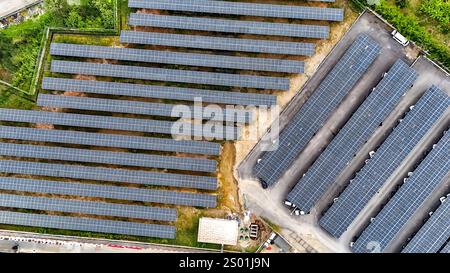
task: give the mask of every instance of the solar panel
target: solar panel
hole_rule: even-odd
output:
[[[133,235],[138,236],[174,239],[176,230],[174,226],[137,223],[118,221],[87,218],[82,218],[66,216],[60,216],[39,214],[23,213],[7,211],[0,211],[0,223],[4,224],[26,226],[71,230],[86,231],[112,234]]]
[[[276,96],[272,95],[251,93],[229,92],[212,90],[187,88],[164,86],[149,85],[99,81],[44,77],[42,81],[42,88],[47,90],[68,91],[74,91],[97,94],[102,94],[137,97],[152,98],[166,99],[186,101],[194,101],[200,99],[205,103],[209,103],[249,105],[276,105]]]
[[[144,0],[130,0],[128,3],[129,7],[134,8],[140,8],[166,10],[187,12],[210,13],[218,14],[241,15],[267,17],[301,19],[315,20],[342,21],[344,14],[343,9],[331,8],[308,7],[304,6],[282,5],[263,4],[209,0],[154,0],[150,1]]]
[[[142,26],[191,30],[192,30],[233,33],[239,33],[261,35],[268,35],[309,38],[326,39],[329,37],[329,27],[327,26],[277,23],[272,23],[253,21],[247,21],[220,19],[202,18],[182,16],[172,16],[138,13],[130,13],[129,25],[134,26]]]
[[[51,55],[75,57],[107,59],[142,62],[151,63],[174,64],[192,66],[223,68],[261,71],[295,73],[304,73],[304,62],[288,60],[263,58],[229,56],[205,54],[165,51],[127,48],[120,48],[101,46],[54,43],[52,42],[50,50]]]
[[[163,221],[175,221],[177,217],[177,213],[176,209],[162,208],[145,206],[129,205],[110,203],[88,201],[84,201],[64,199],[58,199],[43,197],[28,196],[7,194],[0,194],[0,207],[27,209],[47,211],[53,211],[69,213],[76,213],[97,215],[141,219]]]
[[[133,79],[152,80],[166,82],[178,82],[209,85],[230,86],[267,89],[285,90],[289,90],[289,79],[281,77],[272,77],[248,75],[233,74],[210,72],[170,69],[135,66],[106,64],[53,60],[51,64],[51,71],[57,73],[90,75]]]
[[[43,146],[22,144],[0,143],[0,154],[5,156],[48,159],[68,161],[83,162],[117,165],[167,169],[186,170],[200,172],[206,172],[213,173],[216,171],[217,161],[206,159],[168,156],[153,155],[122,152],[114,152],[99,150],[95,150],[68,148]]]
[[[201,141],[178,140],[166,138],[158,138],[120,135],[92,133],[77,131],[56,130],[40,129],[21,127],[0,126],[0,138],[60,143],[86,145],[133,149],[174,152],[181,153],[186,153],[212,155],[220,155],[220,144],[211,142]]]
[[[112,186],[66,182],[60,182],[7,177],[0,177],[0,189],[7,190],[50,194],[54,194],[90,197],[145,202],[175,205],[212,208],[216,207],[216,196],[207,194],[203,194],[182,192],[162,190],[145,189],[137,188]]]
[[[202,127],[192,126],[189,129],[177,131],[172,129],[179,123],[157,120],[139,119],[104,116],[73,114],[58,112],[48,112],[12,109],[6,109],[0,108],[0,120],[6,121],[61,125],[68,126],[106,129],[128,131],[134,131],[152,133],[159,133],[163,134],[201,137],[205,137],[219,139],[236,139],[240,138],[240,128],[229,126],[217,126],[213,132]],[[178,122],[185,128],[189,128],[190,124]]]
[[[441,253],[445,253],[450,254],[450,242],[448,242],[445,246],[440,252]]]
[[[265,152],[254,168],[254,173],[261,181],[269,186],[275,184],[278,180],[294,161],[314,135],[322,126],[334,110],[367,70],[377,57],[380,52],[380,46],[368,36],[365,34],[358,36],[339,61],[329,73],[302,107],[297,112],[286,126],[281,132],[277,142],[273,145],[278,145],[278,147],[272,151]]]
[[[168,104],[134,101],[111,99],[85,97],[39,94],[37,101],[37,106],[46,107],[73,109],[95,111],[113,112],[134,114],[154,116],[173,117],[185,118],[184,114],[189,113],[189,118],[200,120],[205,120],[247,123],[252,122],[252,112],[241,109],[231,107],[221,108],[222,115],[216,115],[212,110],[217,109],[217,106],[213,107],[205,106],[206,107],[196,106],[198,107],[183,105],[182,111],[178,111],[180,105],[176,104]]]
[[[330,208],[320,220],[319,223],[322,227],[335,237],[340,237],[346,230],[366,205],[411,152],[450,105],[450,98],[436,87],[432,86],[425,94],[397,127],[393,131],[376,151],[374,155],[368,162],[356,175],[356,176],[339,197],[339,198]]]
[[[125,31],[121,31],[120,39],[120,43],[140,44],[157,45],[161,46],[180,47],[205,49],[212,50],[235,51],[250,52],[274,54],[301,55],[312,56],[315,51],[315,44],[311,43],[284,42],[280,41],[270,41],[251,39],[228,38],[208,36],[174,34],[150,32]]]
[[[51,177],[56,177],[102,181],[118,182],[138,184],[149,185],[199,189],[212,190],[217,190],[217,178],[213,177],[189,175],[169,173],[143,171],[120,169],[114,168],[92,167],[76,165],[45,163],[24,161],[6,160],[0,160],[0,172],[18,174],[24,174]]]
[[[404,253],[436,253],[444,246],[446,242],[450,237],[450,201],[445,200],[436,210],[402,251]]]
[[[378,242],[380,252],[385,252],[385,250],[402,230],[404,229],[408,222],[431,196],[435,189],[445,182],[444,178],[450,172],[450,160],[448,157],[448,151],[450,151],[450,133],[447,133],[439,142],[420,164],[412,174],[383,208],[376,217],[364,231],[355,243],[353,247],[353,252],[369,252],[368,244],[373,241]]]
[[[343,171],[355,155],[394,108],[408,89],[412,86],[418,75],[417,73],[401,60],[398,60],[392,67],[387,74],[361,105],[311,167],[299,181],[290,193],[288,194],[287,199],[297,206],[297,208],[309,214],[311,209],[335,180],[338,175]]]

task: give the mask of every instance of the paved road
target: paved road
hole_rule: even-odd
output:
[[[0,18],[4,18],[3,17],[22,9],[33,4],[41,2],[41,0],[0,0]]]

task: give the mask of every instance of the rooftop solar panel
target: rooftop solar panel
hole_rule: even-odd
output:
[[[207,85],[230,86],[267,89],[284,90],[289,90],[289,79],[281,77],[272,77],[248,75],[233,74],[210,72],[170,69],[135,66],[106,64],[83,62],[63,61],[53,60],[51,64],[51,71],[56,73],[77,74],[100,76],[134,79],[151,80],[167,82],[177,82],[198,84]]]
[[[304,73],[304,62],[279,59],[228,56],[220,55],[205,54],[165,51],[127,48],[122,48],[101,46],[72,44],[52,43],[50,50],[51,55],[74,57],[108,59],[130,61],[153,63],[174,64],[192,66],[237,69],[246,70],[267,71],[293,73]]]
[[[232,107],[221,108],[222,115],[215,115],[217,106],[196,106],[198,107],[184,105],[180,108],[180,104],[168,104],[134,101],[114,99],[109,99],[86,97],[39,94],[37,101],[37,106],[46,107],[72,109],[94,111],[112,112],[156,116],[183,118],[190,118],[198,120],[205,120],[246,123],[252,123],[252,111],[248,111]],[[186,113],[189,113],[189,117],[185,117]],[[182,108],[183,111],[176,110]]]
[[[445,253],[450,254],[450,240],[440,252],[441,253]]]
[[[163,221],[175,221],[177,217],[177,213],[176,209],[162,208],[145,206],[129,205],[110,203],[88,201],[84,201],[64,199],[58,199],[43,197],[29,196],[6,194],[0,194],[0,207],[16,208],[49,211],[53,211],[69,213],[76,213],[109,216],[141,219]]]
[[[220,155],[220,144],[203,141],[196,141],[178,140],[166,138],[159,138],[119,135],[83,132],[79,131],[53,130],[20,127],[0,126],[0,138],[60,143],[86,145],[135,149],[160,151],[212,155]]]
[[[86,218],[82,218],[65,216],[60,216],[39,214],[23,213],[7,211],[0,211],[0,223],[14,225],[39,227],[48,228],[84,231],[129,235],[174,239],[176,230],[173,226],[149,224],[127,222]]]
[[[123,200],[136,201],[186,206],[205,207],[212,208],[216,207],[216,196],[207,194],[192,193],[172,191],[135,188],[100,185],[80,183],[64,182],[60,182],[7,177],[0,177],[0,189],[15,191],[40,193],[90,197]]]
[[[118,182],[138,184],[149,185],[199,189],[212,190],[217,190],[217,178],[215,177],[189,175],[169,173],[143,171],[120,169],[114,168],[92,167],[76,165],[60,164],[22,161],[7,160],[0,160],[0,172],[6,173],[34,175],[48,177],[56,177],[102,181]]]
[[[402,251],[404,253],[436,253],[443,247],[450,237],[450,200],[445,200],[436,210]]]
[[[302,178],[298,182],[291,192],[288,194],[287,199],[297,206],[302,211],[309,213],[311,209],[343,170],[347,166],[354,156],[394,108],[408,89],[412,86],[418,75],[415,71],[402,61],[398,60],[392,67],[387,74],[352,116],[349,120]]]
[[[209,13],[220,14],[241,15],[267,17],[317,20],[338,21],[342,21],[344,16],[343,9],[331,8],[308,7],[304,6],[280,5],[236,2],[209,0],[154,0],[150,1],[146,0],[130,0],[128,3],[129,7],[136,8],[167,10],[189,12]]]
[[[315,51],[315,44],[311,43],[284,42],[280,41],[270,41],[251,39],[228,38],[208,36],[175,34],[148,32],[126,31],[121,31],[120,40],[121,43],[139,44],[143,44],[165,46],[176,47],[195,48],[213,50],[234,51],[251,52],[273,54],[300,55],[312,56]]]
[[[433,85],[425,94],[397,127],[393,131],[376,151],[374,155],[360,171],[335,202],[320,220],[319,224],[332,235],[337,238],[341,236],[385,182],[395,171],[426,134],[433,125],[442,115],[450,105],[450,97]]]
[[[237,104],[242,105],[276,105],[276,96],[272,95],[252,93],[229,92],[203,89],[198,89],[164,86],[148,85],[111,82],[87,80],[82,80],[58,78],[44,77],[42,81],[42,88],[47,90],[68,91],[73,91],[98,94],[103,94],[123,96],[151,98],[168,99],[186,101],[194,101],[200,99],[206,103],[230,104],[231,105]]]
[[[379,243],[379,251],[383,253],[390,244],[405,227],[410,219],[415,215],[417,210],[429,199],[435,189],[445,182],[444,178],[450,171],[450,160],[448,156],[448,151],[450,151],[450,133],[447,133],[439,142],[420,164],[412,174],[383,208],[376,217],[364,231],[355,243],[353,247],[353,252],[371,252],[368,247],[369,243],[374,241]]]
[[[329,35],[329,27],[327,26],[278,23],[270,23],[254,21],[245,21],[221,19],[201,18],[181,16],[172,16],[138,13],[130,13],[129,25],[134,26],[143,26],[165,28],[207,31],[233,33],[239,33],[261,35],[268,35],[310,38],[327,39]]]
[[[143,154],[120,152],[114,152],[99,150],[80,149],[20,144],[4,143],[0,143],[0,155],[16,157],[35,158],[93,163],[142,167],[166,169],[187,170],[201,172],[208,172],[212,173],[216,171],[217,161],[207,159],[180,157]]]
[[[293,117],[280,134],[278,140],[274,145],[278,145],[277,149],[270,151],[264,153],[261,159],[254,167],[254,174],[265,184],[269,186],[275,184],[283,174],[291,165],[297,157],[314,135],[323,125],[334,110],[367,70],[377,57],[380,52],[380,46],[367,35],[363,34],[358,36],[342,57],[317,88],[312,95],[307,101]]]
[[[177,131],[173,130],[177,123],[158,120],[124,118],[104,116],[73,114],[58,112],[49,112],[9,109],[0,108],[0,120],[4,121],[59,125],[80,127],[106,129],[128,131],[133,131],[174,135],[201,137],[205,137],[219,139],[240,139],[240,129],[232,126],[217,126],[214,131],[207,130],[201,127],[193,126],[189,129]],[[181,123],[184,128],[189,128],[190,124],[186,123]]]

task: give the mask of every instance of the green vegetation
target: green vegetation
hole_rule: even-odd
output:
[[[439,24],[439,27],[444,34],[450,32],[450,1],[446,0],[423,0],[420,5],[419,10],[420,13],[433,19]]]

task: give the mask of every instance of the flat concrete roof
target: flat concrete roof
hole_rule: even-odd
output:
[[[199,219],[198,242],[210,243],[228,245],[237,245],[238,231],[238,222],[235,220],[231,220],[212,218],[208,218],[204,217]]]
[[[0,0],[0,18],[2,18],[22,9],[35,4],[37,4],[42,1],[40,0]]]

